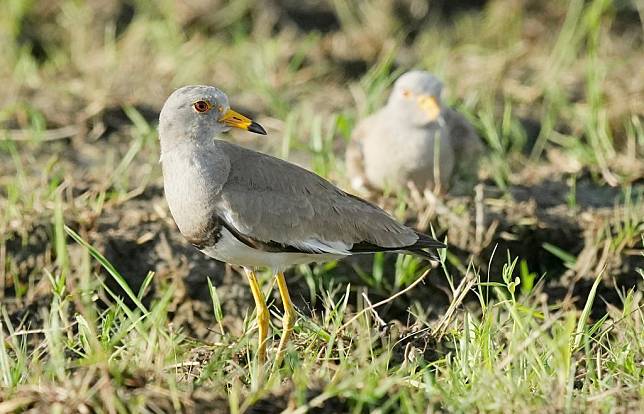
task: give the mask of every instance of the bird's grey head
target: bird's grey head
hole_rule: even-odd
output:
[[[404,117],[408,124],[420,126],[437,121],[440,115],[441,107],[441,96],[443,85],[440,79],[428,72],[424,71],[411,71],[404,74],[396,80],[387,104],[391,112],[395,112],[396,116]]]
[[[229,105],[228,98],[224,92],[213,86],[195,85],[182,87],[173,92],[166,101],[160,113],[159,126],[159,133],[162,149],[168,149],[181,142],[198,142],[202,140],[211,140],[221,133],[228,131],[232,126],[261,134],[266,134],[265,130],[258,124],[246,117],[232,110]]]

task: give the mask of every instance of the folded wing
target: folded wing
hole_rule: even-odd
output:
[[[444,247],[442,244],[399,223],[381,209],[359,198],[344,192],[322,178],[302,168],[274,157],[221,141],[230,157],[231,166],[229,176],[217,198],[217,213],[226,226],[239,238],[247,244],[266,250],[348,255],[353,253],[389,250],[395,251],[431,247]]]

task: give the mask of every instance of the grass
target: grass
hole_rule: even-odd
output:
[[[282,412],[635,412],[644,410],[643,197],[641,159],[644,155],[642,55],[642,11],[635,1],[573,0],[550,4],[496,1],[452,14],[447,5],[398,2],[325,1],[309,11],[242,1],[227,3],[215,13],[193,11],[176,2],[114,1],[111,7],[93,9],[83,2],[56,0],[49,9],[38,2],[8,1],[0,20],[0,78],[5,86],[0,93],[0,412]],[[218,266],[195,253],[177,233],[162,196],[155,119],[162,102],[173,88],[188,83],[214,83],[227,90],[234,105],[267,127],[269,138],[255,141],[238,134],[230,139],[302,164],[347,188],[342,152],[357,121],[381,106],[394,79],[409,68],[431,69],[446,81],[446,100],[470,119],[488,147],[478,188],[461,196],[403,193],[375,199],[397,217],[446,239],[451,247],[440,253],[441,263],[426,274],[427,264],[412,257],[378,255],[362,260],[296,267],[287,275],[300,315],[284,366],[272,375],[255,361],[256,329],[249,292],[234,268]],[[279,338],[281,309],[267,272],[260,277],[271,304],[273,347]]]

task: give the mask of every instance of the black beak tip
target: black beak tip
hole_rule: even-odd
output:
[[[263,135],[267,135],[267,133],[265,129],[259,124],[258,123],[253,121],[248,128],[248,131],[259,134]]]

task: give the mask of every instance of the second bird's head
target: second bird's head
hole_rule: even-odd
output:
[[[166,101],[160,113],[159,130],[162,142],[166,139],[211,139],[220,133],[228,131],[233,127],[264,135],[267,133],[262,126],[243,115],[231,109],[226,94],[213,86],[193,85],[180,88],[173,92]]]
[[[415,70],[406,73],[399,77],[395,82],[387,104],[388,111],[390,112],[391,116],[396,118],[396,122],[404,122],[409,125],[422,126],[438,121],[441,113],[441,96],[443,84],[440,79],[428,72]]]

